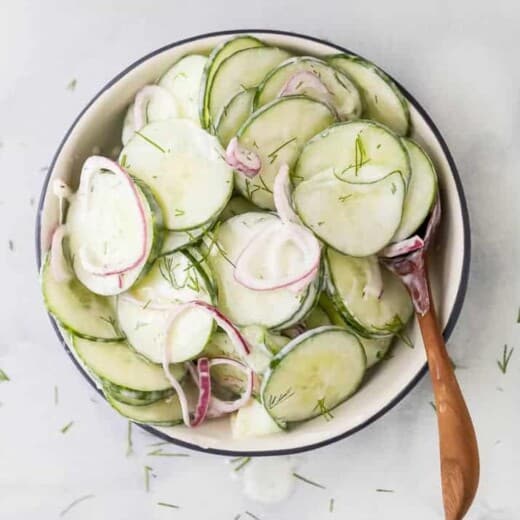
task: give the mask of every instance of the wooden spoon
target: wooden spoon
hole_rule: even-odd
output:
[[[424,240],[417,236],[397,244],[391,246],[382,252],[382,262],[402,279],[411,296],[425,346],[435,398],[438,422],[442,488],[445,516],[445,520],[459,520],[463,518],[473,501],[477,490],[479,479],[479,457],[477,441],[472,421],[456,378],[438,322],[433,302],[426,263],[426,252],[440,221],[440,202],[437,200],[427,226]]]

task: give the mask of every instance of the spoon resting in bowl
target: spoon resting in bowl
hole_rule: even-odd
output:
[[[381,261],[402,280],[411,296],[425,347],[435,398],[439,435],[442,491],[446,520],[459,520],[463,518],[474,499],[479,481],[479,457],[477,441],[472,421],[454,372],[437,319],[429,281],[426,254],[440,222],[441,206],[438,198],[430,216],[423,238],[416,236],[390,246],[383,250],[380,257]]]

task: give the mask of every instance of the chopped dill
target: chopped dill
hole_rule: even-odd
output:
[[[91,494],[89,494],[81,497],[75,500],[63,510],[60,513],[60,517],[62,517],[75,506],[80,503],[88,499],[94,498],[95,495]]]
[[[317,404],[314,409],[318,409],[320,413],[320,415],[324,417],[327,422],[333,419],[334,417],[330,410],[328,408],[325,403],[325,398],[324,398],[317,400]]]
[[[236,462],[240,462],[234,467],[234,471],[237,472],[239,471],[245,466],[252,460],[251,457],[241,457],[237,459],[233,459],[232,463]]]
[[[269,395],[267,401],[267,409],[271,410],[294,395],[292,388],[288,388],[284,393],[276,395]],[[271,364],[271,368],[273,368],[272,366]]]
[[[157,143],[151,139],[147,136],[143,134],[139,131],[135,131],[135,133],[151,145],[153,146],[163,153],[167,153],[167,151]]]
[[[128,420],[127,433],[127,444],[126,457],[130,456],[133,452],[132,428],[132,422]]]
[[[60,429],[60,431],[62,434],[66,434],[74,424],[74,421],[70,421],[70,422]]]
[[[290,139],[283,143],[274,150],[267,155],[267,156],[270,160],[270,164],[271,164],[276,160],[278,156],[278,152],[288,145],[293,142],[298,138],[294,137]]]
[[[499,368],[503,374],[506,374],[510,360],[514,351],[514,348],[508,349],[508,345],[504,345],[502,356],[502,360],[497,360],[497,364]]]
[[[162,502],[158,502],[157,505],[159,506],[171,508],[176,509],[180,509],[180,506],[173,504]]]
[[[4,370],[0,369],[0,382],[3,382],[10,381],[10,379]]]
[[[326,489],[326,487],[305,477],[304,477],[297,473],[293,472],[293,476],[298,479],[308,484],[322,489]]]

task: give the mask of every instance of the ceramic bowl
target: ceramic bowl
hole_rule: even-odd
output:
[[[61,178],[76,188],[82,163],[96,146],[107,155],[119,142],[122,119],[127,107],[139,89],[146,84],[152,83],[175,61],[188,53],[205,53],[223,41],[238,34],[253,34],[270,45],[284,47],[297,54],[319,56],[345,51],[342,47],[313,37],[277,31],[247,30],[215,33],[197,36],[165,46],[138,60],[105,85],[82,111],[67,132],[54,157],[42,190],[36,228],[38,268],[42,259],[42,254],[49,249],[49,237],[57,222],[57,201],[49,188],[52,178]],[[396,346],[393,356],[371,373],[362,387],[352,398],[334,410],[334,419],[327,422],[320,417],[297,426],[290,431],[263,437],[236,440],[231,437],[228,419],[214,420],[192,429],[181,426],[166,428],[144,427],[149,431],[164,439],[189,448],[227,455],[272,455],[294,453],[317,448],[344,438],[362,429],[383,415],[407,395],[427,371],[425,354],[418,327],[411,322],[408,333],[416,347],[412,349],[401,344]],[[442,224],[430,261],[433,292],[445,338],[449,337],[460,313],[464,297],[469,267],[470,247],[469,220],[462,187],[453,159],[441,134],[426,112],[411,94],[402,88],[409,102],[413,127],[412,135],[427,151],[435,164],[439,179],[443,210]],[[58,338],[79,369],[91,384],[96,385],[75,357],[58,327],[54,324]]]

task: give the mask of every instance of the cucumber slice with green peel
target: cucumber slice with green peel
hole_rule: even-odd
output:
[[[309,314],[317,304],[322,286],[324,276],[321,267],[318,275],[314,282],[309,285],[306,294],[302,294],[302,303],[298,311],[285,322],[273,328],[277,331],[292,327],[292,326],[305,320]]]
[[[162,209],[166,228],[172,230],[187,230],[199,227],[213,220],[224,208],[231,196],[233,188],[233,180],[232,169],[225,163],[223,150],[217,139],[198,127],[191,121],[183,119],[172,119],[149,124],[134,136],[123,149],[120,156],[120,161],[132,175],[146,182],[155,195]]]
[[[237,133],[239,146],[256,153],[260,158],[262,166],[258,175],[250,179],[240,174],[235,174],[236,186],[244,196],[258,206],[268,209],[274,209],[274,204],[272,192],[275,178],[283,164],[287,164],[290,169],[294,165],[307,141],[335,121],[335,117],[328,107],[323,103],[304,96],[290,96],[277,99],[259,109],[250,116]]]
[[[103,388],[115,399],[122,403],[137,406],[142,406],[151,404],[173,395],[175,392],[173,388],[157,391],[141,391],[127,388],[113,384],[108,381],[102,380]]]
[[[305,324],[308,329],[312,329],[324,326],[333,325],[328,315],[319,303],[309,314],[305,320]],[[336,325],[338,323],[333,323]]]
[[[215,73],[210,89],[208,98],[209,128],[214,127],[221,112],[235,94],[243,90],[257,87],[269,71],[291,56],[287,51],[273,47],[262,46],[243,49],[232,54],[222,62]]]
[[[146,185],[140,181],[122,180],[121,176],[101,170],[90,178],[89,186],[82,190],[81,181],[79,191],[71,197],[66,222],[67,233],[66,242],[70,256],[72,268],[79,281],[93,293],[107,296],[119,294],[129,288],[146,274],[160,251],[164,235],[162,213],[153,195]],[[105,275],[94,273],[86,262],[102,265],[126,264],[132,262],[139,254],[143,246],[142,241],[143,221],[146,227],[147,238],[145,255],[138,265],[121,274]],[[135,193],[139,198],[142,209],[142,214],[136,205]],[[129,189],[128,183],[132,183],[132,189]]]
[[[267,435],[283,431],[281,427],[276,423],[266,410],[263,405],[253,398],[249,403],[241,408],[234,414],[230,417],[231,434],[234,439],[242,439]]]
[[[336,326],[344,327],[350,332],[356,335],[361,344],[364,348],[367,360],[367,369],[373,366],[384,359],[394,340],[394,336],[389,336],[368,338],[361,335],[354,330],[338,311],[331,300],[324,294],[320,298],[320,307],[327,317],[330,323]]]
[[[322,60],[308,56],[289,58],[270,72],[259,86],[255,99],[255,110],[284,94],[284,89],[293,95],[302,94],[326,103],[334,110],[339,120],[350,120],[359,118],[362,110],[361,99],[356,87],[347,76]],[[294,85],[288,84],[291,80]]]
[[[329,415],[332,409],[350,397],[360,387],[366,368],[366,356],[361,344],[354,335],[339,327],[325,326],[306,332],[293,340],[277,354],[271,363],[271,371],[265,376],[262,386],[262,402],[268,412],[278,424],[304,421],[320,415]]]
[[[222,110],[216,121],[215,128],[215,133],[224,147],[228,145],[230,140],[234,137],[242,125],[252,113],[253,100],[255,95],[256,89],[248,89],[240,91],[232,97]]]
[[[200,87],[203,74],[208,58],[201,55],[187,55],[182,58],[173,65],[158,81],[158,85],[166,89],[172,95],[176,102],[179,109],[179,117],[186,118],[191,120],[200,126],[199,107],[199,103]]]
[[[293,181],[295,185],[311,178],[326,170],[331,170],[339,180],[354,183],[365,183],[377,181],[396,171],[400,172],[407,184],[410,176],[410,166],[407,152],[402,142],[393,132],[373,121],[361,120],[336,124],[317,135],[306,144],[291,175]]]
[[[219,220],[223,221],[227,220],[232,217],[235,216],[250,212],[258,212],[259,208],[250,201],[241,196],[233,196],[230,200],[219,217]]]
[[[210,124],[209,109],[208,105],[210,90],[216,72],[223,61],[234,53],[244,49],[265,46],[263,42],[251,36],[244,35],[233,38],[224,42],[213,49],[207,61],[203,72],[201,86],[199,105],[200,113],[200,120],[203,128],[208,128]]]
[[[180,251],[158,258],[148,275],[130,291],[117,299],[117,314],[120,325],[125,334],[130,345],[138,352],[154,363],[162,363],[164,346],[167,342],[169,350],[169,360],[174,363],[185,361],[194,358],[204,349],[214,329],[213,319],[204,310],[196,308],[187,309],[176,318],[172,326],[168,330],[168,326],[172,310],[177,304],[194,300],[200,300],[210,303],[214,303],[214,291],[206,272],[199,261],[195,261],[188,252]]]
[[[176,394],[148,405],[141,405],[137,406],[123,403],[119,401],[107,390],[105,390],[105,396],[109,404],[118,412],[123,416],[137,423],[161,426],[173,426],[183,422],[182,415],[182,410],[178,398]]]
[[[229,319],[239,326],[256,325],[262,325],[268,328],[274,328],[284,325],[295,316],[304,304],[309,293],[309,288],[300,293],[294,292],[287,288],[262,291],[248,289],[234,279],[234,266],[240,254],[254,236],[279,220],[277,216],[264,212],[252,212],[233,217],[225,221],[213,233],[213,239],[208,256],[208,260],[216,281],[219,298],[218,307]]]
[[[212,221],[199,227],[184,231],[166,231],[161,251],[161,256],[172,253],[176,251],[184,249],[200,241],[206,232],[207,233],[213,226],[214,222]]]
[[[382,70],[372,63],[357,56],[349,54],[340,54],[328,57],[327,61],[332,65],[349,76],[352,81],[357,87],[361,95],[363,107],[363,117],[381,122],[399,135],[405,136],[410,132],[411,124],[408,102],[397,86]]]
[[[82,338],[73,337],[71,341],[74,351],[82,361],[97,377],[114,385],[138,392],[154,392],[169,391],[171,386],[161,367],[148,361],[131,349],[127,342],[117,342],[105,343],[86,340]],[[171,374],[178,379],[182,379],[186,371],[183,364],[171,364],[170,368]]]
[[[410,158],[411,168],[411,175],[404,203],[402,219],[400,225],[391,242],[398,242],[412,235],[422,224],[430,212],[437,196],[438,189],[436,172],[432,162],[428,156],[418,144],[409,139],[402,139]]]
[[[42,290],[45,304],[49,312],[65,330],[76,336],[95,341],[107,342],[124,340],[124,335],[118,328],[116,315],[112,305],[108,298],[94,294],[82,285],[75,277],[69,280],[57,282],[54,277],[50,265],[50,252],[45,259],[42,266],[41,277]]]
[[[390,336],[400,331],[410,319],[413,313],[413,307],[408,292],[400,280],[381,265],[381,274],[383,282],[383,291],[380,297],[369,293],[364,290],[369,279],[372,268],[370,258],[356,258],[351,256],[343,255],[328,247],[325,255],[328,272],[328,283],[327,292],[345,321],[359,334],[366,337],[385,336]]]
[[[375,254],[389,243],[400,225],[406,189],[402,175],[398,172],[391,173],[377,182],[358,184],[338,180],[331,170],[327,170],[297,185],[293,193],[293,200],[296,211],[304,223],[323,241],[340,252],[354,256],[367,256]]]

